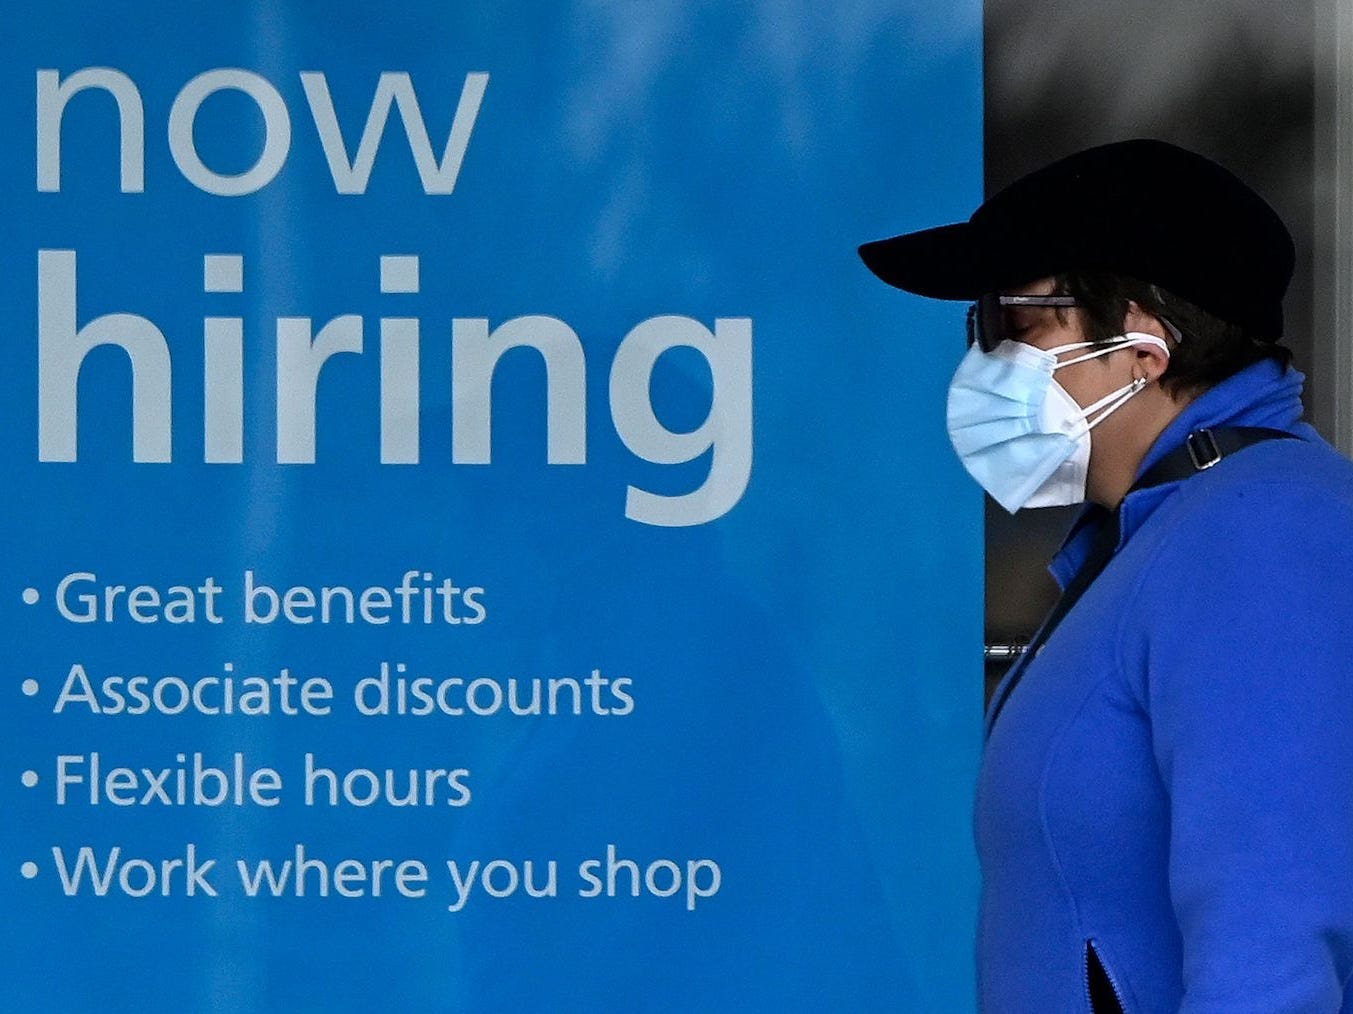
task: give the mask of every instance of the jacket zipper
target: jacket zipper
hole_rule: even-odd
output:
[[[1086,939],[1086,952],[1084,966],[1084,984],[1088,1010],[1093,1014],[1109,1014],[1109,1012],[1100,1012],[1095,1009],[1091,988],[1090,977],[1090,960],[1092,956],[1096,963],[1103,973],[1109,984],[1117,1005],[1118,1014],[1126,1014],[1127,1009],[1123,1000],[1123,995],[1111,971],[1101,958],[1095,945],[1094,938]]]

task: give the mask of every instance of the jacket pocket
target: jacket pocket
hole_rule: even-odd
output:
[[[1093,940],[1089,939],[1085,945],[1085,979],[1090,1011],[1094,1014],[1125,1014],[1125,1009],[1120,989],[1111,975],[1102,962]]]

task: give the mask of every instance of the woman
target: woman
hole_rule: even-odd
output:
[[[1026,177],[986,202],[968,221],[865,245],[860,254],[885,282],[926,296],[980,300],[970,316],[970,347],[950,388],[949,425],[955,448],[974,477],[1006,508],[1087,502],[1052,567],[1065,592],[1022,664],[1013,668],[992,699],[975,815],[984,889],[977,949],[983,1011],[1353,1012],[1353,687],[1353,467],[1300,420],[1302,378],[1281,346],[1283,299],[1294,261],[1290,235],[1270,207],[1230,173],[1204,158],[1158,141],[1131,141],[1083,151]]]

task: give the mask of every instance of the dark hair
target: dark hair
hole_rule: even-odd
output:
[[[1088,340],[1101,340],[1120,335],[1130,300],[1143,310],[1170,323],[1182,336],[1160,381],[1172,395],[1187,391],[1199,392],[1268,357],[1285,369],[1291,363],[1292,351],[1274,341],[1260,339],[1239,325],[1225,321],[1159,287],[1128,276],[1098,271],[1074,271],[1057,276],[1057,291],[1075,297],[1085,313]]]

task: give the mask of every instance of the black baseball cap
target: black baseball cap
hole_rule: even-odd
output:
[[[1278,340],[1283,331],[1282,300],[1294,270],[1295,252],[1291,234],[1271,206],[1227,169],[1200,155],[1160,140],[1138,139],[1100,146],[1076,153],[1025,176],[985,201],[969,220],[868,243],[858,248],[863,261],[880,279],[896,287],[932,298],[969,300],[1073,269],[1111,271],[1159,286],[1222,319],[1241,326],[1257,339]]]

